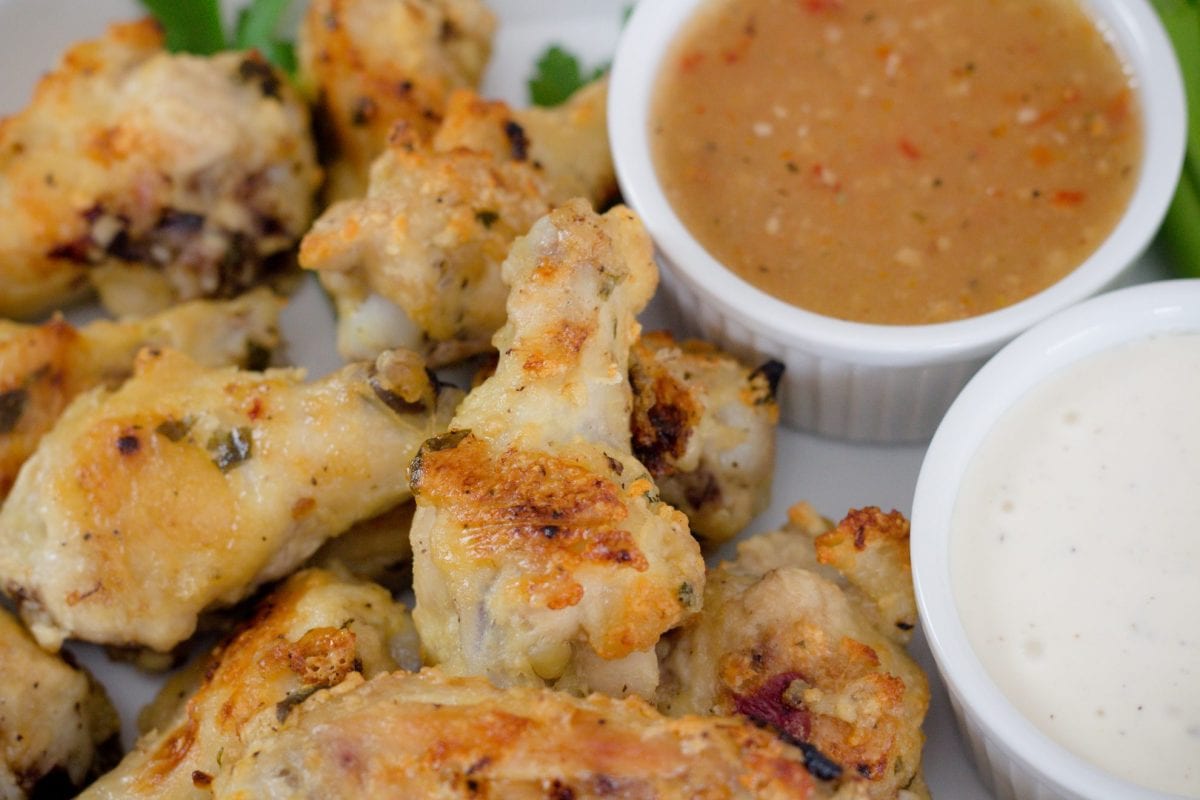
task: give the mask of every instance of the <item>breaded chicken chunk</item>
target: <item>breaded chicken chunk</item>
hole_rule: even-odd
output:
[[[409,497],[405,468],[422,442],[443,428],[455,399],[429,378],[418,356],[402,351],[384,353],[375,363],[355,363],[317,382],[302,384],[303,371],[278,369],[260,373],[202,367],[176,351],[143,350],[132,377],[114,392],[101,388],[77,397],[23,468],[0,514],[0,583],[43,646],[54,649],[67,636],[103,644],[167,651],[192,634],[202,611],[236,602],[264,583],[287,575],[331,537]]]
[[[199,678],[199,686],[179,687],[179,681],[168,683],[156,703],[157,720],[120,764],[83,794],[83,798],[163,798],[203,800],[212,796],[211,781],[223,768],[242,757],[247,742],[274,735],[295,707],[321,688],[337,685],[353,672],[368,677],[402,668],[415,669],[420,666],[416,635],[405,608],[380,587],[321,570],[305,570],[292,576],[260,603],[253,617],[238,631],[183,676]]]
[[[504,321],[505,288],[499,269],[513,240],[557,204],[581,195],[598,204],[612,194],[615,184],[605,129],[603,82],[581,90],[567,104],[555,109],[513,110],[503,103],[486,101],[467,91],[454,94],[441,128],[430,144],[401,129],[374,165],[366,198],[334,204],[320,217],[302,243],[300,260],[303,267],[317,271],[336,302],[338,313],[338,348],[344,358],[368,358],[388,347],[402,346],[421,352],[436,366],[487,350],[492,336]]]
[[[329,170],[327,193],[332,200],[360,197],[365,193],[369,166],[385,148],[389,132],[396,123],[405,123],[421,136],[431,135],[441,119],[451,91],[478,86],[490,55],[496,19],[480,0],[311,0],[299,32],[300,77],[315,102],[318,127]]]
[[[277,321],[284,302],[264,287],[229,301],[192,301],[145,319],[99,320],[78,328],[58,316],[43,325],[30,325],[0,320],[0,499],[6,496],[21,466],[72,399],[81,392],[101,384],[114,388],[132,372],[135,356],[144,345],[180,349],[205,366],[233,365],[264,368],[279,340]]]
[[[807,800],[833,796],[804,770],[801,752],[743,720],[721,717],[666,719],[637,697],[618,700],[600,695],[579,699],[543,688],[497,689],[477,678],[449,678],[428,669],[418,674],[399,672],[364,681],[356,677],[311,699],[294,711],[281,731],[254,743],[254,754],[245,756],[214,782],[214,797],[223,799],[396,797],[440,800],[488,797],[521,800],[613,798]],[[854,800],[862,796],[850,791],[837,795],[838,800]]]
[[[446,434],[423,445],[410,470],[417,511],[413,524],[415,620],[429,659],[452,674],[484,675],[500,686],[549,682],[572,691],[651,695],[659,678],[654,648],[660,636],[695,612],[701,596],[705,568],[684,516],[661,500],[649,474],[630,452],[628,351],[640,330],[635,318],[653,292],[657,279],[650,240],[633,213],[620,206],[600,217],[581,199],[556,209],[515,242],[502,270],[509,286],[508,321],[493,341],[501,355],[494,375],[467,395]]]
[[[223,53],[206,57],[164,53],[159,27],[150,21],[112,26],[104,37],[74,45],[38,86],[30,106],[0,123],[0,315],[26,319],[64,304],[95,284],[106,307],[117,314],[148,314],[179,300],[233,296],[293,263],[294,246],[311,222],[319,177],[306,107],[285,77],[255,53]]]
[[[0,799],[17,800],[30,796],[49,797],[72,796],[75,789],[106,766],[105,760],[119,753],[117,738],[119,720],[102,687],[84,671],[73,667],[60,657],[44,652],[15,618],[0,606]]]
[[[631,350],[630,379],[634,394],[632,428],[634,453],[652,473],[663,500],[687,514],[692,533],[708,545],[716,545],[738,534],[768,504],[774,470],[775,436],[779,412],[774,393],[784,365],[772,360],[753,370],[712,345],[696,340],[677,342],[666,331],[645,334]]]
[[[814,563],[812,531],[821,519],[802,505],[784,530],[751,538],[739,546],[737,560],[722,564],[709,574],[702,613],[673,638],[665,653],[660,706],[671,715],[700,713],[741,714],[802,748],[812,774],[835,785],[858,784],[872,800],[928,797],[919,771],[924,738],[920,728],[930,701],[926,677],[897,640],[895,625],[881,625],[877,614],[870,614],[837,583],[809,567]],[[853,511],[836,531],[824,525],[826,542],[851,534],[851,545],[874,555],[859,555],[859,560],[886,559],[896,552],[893,542],[899,541],[907,564],[907,522],[897,512],[887,515],[870,508]]]

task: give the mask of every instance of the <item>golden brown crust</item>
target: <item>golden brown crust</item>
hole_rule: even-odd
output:
[[[0,321],[0,499],[6,496],[21,466],[75,395],[99,385],[114,387],[131,374],[136,353],[144,346],[168,346],[183,350],[210,367],[231,364],[246,366],[251,359],[267,359],[278,343],[277,317],[283,303],[264,288],[231,301],[192,301],[145,320],[97,321],[78,330],[58,315],[38,327]]]
[[[0,579],[44,646],[55,647],[65,635],[113,645],[143,646],[166,652],[191,634],[202,611],[235,603],[259,585],[291,572],[326,539],[410,496],[403,470],[421,442],[439,429],[439,392],[414,354],[385,353],[373,364],[355,364],[312,384],[301,384],[298,371],[278,370],[255,373],[201,367],[179,352],[143,350],[134,375],[113,393],[101,388],[78,396],[23,469],[0,515]]]
[[[875,506],[862,509],[851,510],[835,529],[817,537],[815,543],[818,562],[833,568],[843,575],[850,584],[873,602],[877,610],[882,629],[891,632],[892,638],[907,643],[918,620],[913,588],[909,550],[910,527],[907,519],[895,510],[885,513]]]
[[[231,296],[290,265],[292,248],[313,217],[313,195],[320,177],[309,135],[307,109],[283,76],[255,53],[222,53],[209,57],[164,53],[158,27],[150,21],[114,26],[101,38],[77,44],[63,56],[60,66],[40,81],[31,104],[0,127],[0,315],[28,318],[70,301],[94,283],[106,307],[118,313],[152,313],[180,299]]]
[[[85,672],[41,650],[17,620],[0,607],[0,797],[17,799],[29,796],[65,796],[108,765],[104,762],[115,742],[120,723],[102,687]]]
[[[431,135],[444,114],[448,95],[455,89],[477,87],[489,56],[496,19],[479,0],[314,0],[309,5],[298,35],[301,76],[316,104],[323,149],[330,162],[329,196],[336,200],[364,195],[369,165],[384,148],[392,127],[403,122],[421,136]]]
[[[810,746],[810,763],[816,772],[846,784],[861,784],[869,797],[884,800],[920,781],[921,726],[930,698],[925,676],[876,616],[863,613],[863,605],[818,570],[812,534],[830,528],[805,505],[796,508],[789,529],[748,539],[739,547],[739,558],[710,572],[702,613],[673,639],[665,661],[667,679],[659,703],[671,713],[739,713],[778,732],[783,738]],[[835,534],[822,534],[825,546],[836,546],[844,533],[865,541],[873,536],[907,540],[907,523],[902,517],[870,508],[852,511]],[[808,555],[793,555],[806,547]]]
[[[300,263],[316,271],[337,300],[339,349],[344,357],[369,357],[383,347],[404,346],[422,352],[435,366],[488,350],[490,339],[503,322],[507,289],[500,277],[501,264],[514,240],[557,204],[579,194],[598,204],[612,193],[615,183],[604,127],[604,86],[600,84],[581,91],[567,105],[554,109],[514,110],[502,102],[485,100],[466,90],[452,94],[443,124],[430,142],[410,126],[397,128],[371,170],[366,197],[333,205],[323,214],[301,244]],[[564,321],[561,332],[564,349],[588,334]]]
[[[397,655],[411,667],[416,659],[415,638],[406,610],[379,587],[350,580],[322,570],[308,570],[295,574],[259,604],[252,618],[191,670],[199,678],[198,686],[169,687],[155,724],[117,768],[90,788],[84,798],[170,797],[179,799],[211,797],[211,779],[241,756],[249,739],[273,734],[300,703],[320,688],[337,685],[353,672],[370,676],[398,668]]]
[[[552,212],[515,244],[503,268],[510,285],[507,322],[494,341],[501,355],[494,374],[466,397],[446,435],[425,444],[412,469],[418,509],[413,526],[416,621],[431,660],[455,674],[485,674],[500,685],[553,681],[580,693],[603,686],[615,692],[652,692],[658,676],[653,649],[661,634],[691,614],[703,582],[702,561],[682,514],[659,500],[654,483],[630,452],[627,350],[639,331],[634,317],[652,292],[656,277],[647,236],[630,212],[620,207],[601,217],[579,199]]]
[[[634,393],[632,424],[634,452],[652,473],[665,500],[687,514],[692,531],[707,544],[718,544],[739,533],[768,504],[774,466],[774,442],[779,413],[773,390],[783,367],[774,361],[752,370],[708,343],[695,340],[676,341],[668,332],[654,332],[644,335],[631,351],[630,378]]]
[[[392,796],[435,798],[681,798],[788,798],[798,800],[831,796],[804,769],[801,753],[746,722],[728,718],[665,719],[636,697],[620,701],[597,695],[581,699],[543,689],[497,690],[479,679],[448,678],[429,670],[417,674],[393,673],[362,683],[352,680],[305,703],[277,736],[255,745],[257,756],[244,758],[215,782],[217,798]]]

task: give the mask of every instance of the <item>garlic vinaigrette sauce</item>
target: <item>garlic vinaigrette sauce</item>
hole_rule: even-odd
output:
[[[879,324],[920,324],[962,319],[1009,305],[1045,289],[1075,268],[1103,242],[1124,212],[1141,169],[1143,138],[1137,90],[1110,39],[1075,0],[709,0],[683,30],[665,58],[652,103],[650,138],[655,169],[667,198],[686,227],[715,258],[746,281],[787,303],[835,318]]]
[[[1150,788],[1200,799],[1200,333],[1163,335],[1120,346],[1079,362],[1035,387],[1006,412],[983,442],[966,471],[952,521],[950,560],[954,593],[969,640],[989,675],[1023,715],[1050,737],[1107,772]]]

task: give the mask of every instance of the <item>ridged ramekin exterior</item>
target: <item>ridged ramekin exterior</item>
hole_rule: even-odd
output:
[[[671,41],[702,0],[659,0],[638,4],[623,33],[612,69],[608,107],[608,127],[617,175],[625,199],[642,218],[655,241],[664,268],[663,285],[682,327],[750,360],[778,359],[786,365],[780,392],[782,421],[791,426],[836,439],[885,443],[928,441],[956,394],[989,356],[1031,325],[1110,286],[1139,257],[1159,226],[1176,184],[1183,155],[1185,120],[1182,81],[1170,45],[1152,8],[1143,0],[1084,0],[1084,4],[1129,59],[1134,79],[1140,84],[1145,145],[1143,169],[1126,214],[1100,248],[1071,274],[1047,289],[1014,305],[975,317],[931,325],[869,325],[830,318],[786,304],[737,277],[706,252],[677,217],[657,180],[649,148],[648,121],[655,76]]]
[[[717,344],[749,363],[757,364],[773,358],[786,365],[779,388],[781,418],[791,426],[832,438],[864,442],[916,442],[928,440],[957,394],[987,358],[982,356],[963,360],[908,366],[866,364],[825,356],[803,345],[776,338],[763,326],[734,316],[709,300],[709,295],[675,273],[675,268],[661,257],[663,289],[669,293],[668,311],[685,331]]]

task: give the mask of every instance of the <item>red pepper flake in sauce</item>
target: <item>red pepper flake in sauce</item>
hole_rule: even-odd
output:
[[[1043,290],[1087,257],[1115,225],[1132,194],[1142,151],[1136,99],[1120,62],[1080,8],[1058,0],[992,0],[982,4],[919,0],[884,5],[870,0],[713,0],[683,31],[668,58],[653,101],[651,122],[653,159],[670,204],[704,247],[739,276],[785,302],[834,317],[881,324],[935,323],[985,313]]]
[[[1085,199],[1085,193],[1081,191],[1071,190],[1056,190],[1051,197],[1051,201],[1054,205],[1062,207],[1072,207],[1077,206],[1083,203]]]

